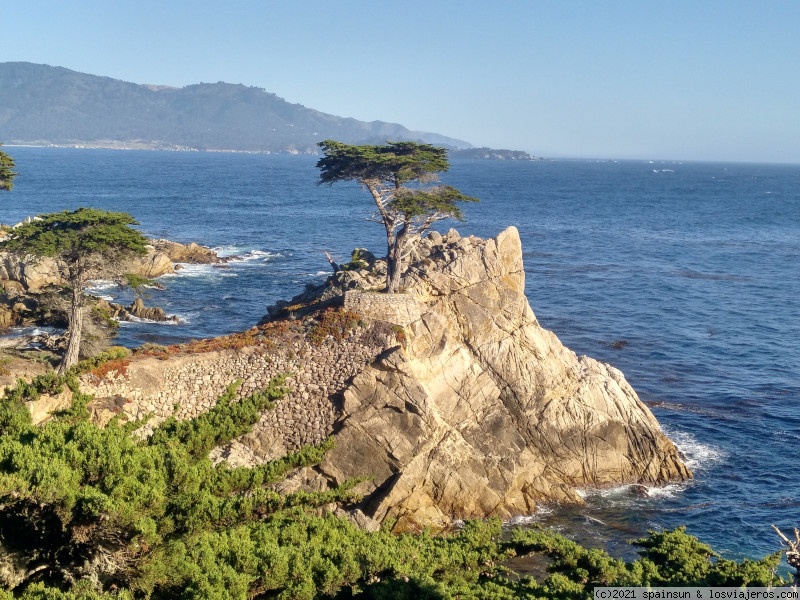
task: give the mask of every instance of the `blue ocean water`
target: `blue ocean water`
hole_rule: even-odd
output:
[[[568,347],[619,367],[684,453],[697,478],[691,483],[650,490],[649,497],[635,497],[623,489],[587,493],[585,508],[545,507],[532,518],[629,558],[635,553],[625,542],[650,530],[683,525],[728,558],[756,557],[779,549],[771,522],[785,530],[800,525],[800,485],[796,469],[800,423],[800,166],[663,162],[566,160],[527,162],[454,162],[444,180],[482,201],[465,207],[466,223],[455,224],[461,233],[491,237],[510,224],[518,226],[523,240],[527,295],[541,324],[554,331]],[[2,195],[2,222],[14,223],[32,214],[88,206],[133,213],[146,235],[207,244],[237,258],[224,267],[192,266],[165,280],[166,290],[153,290],[148,301],[182,317],[180,325],[124,324],[120,341],[132,346],[148,341],[167,343],[240,331],[255,324],[272,302],[289,297],[328,275],[325,249],[343,261],[355,245],[383,252],[382,228],[365,220],[370,213],[370,197],[356,185],[318,186],[314,157],[7,147],[20,172],[13,192]],[[108,287],[97,292],[129,302],[123,291]]]

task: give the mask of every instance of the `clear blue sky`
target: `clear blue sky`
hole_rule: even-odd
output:
[[[587,1],[501,0],[333,0],[215,0],[0,0],[0,60],[43,63],[134,82],[181,86],[193,83],[224,81],[262,87],[292,102],[341,116],[401,123],[409,128],[440,133],[481,145],[526,150],[541,156],[791,162],[800,163],[800,0]]]

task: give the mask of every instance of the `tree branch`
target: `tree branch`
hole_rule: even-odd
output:
[[[334,273],[338,273],[341,269],[340,265],[334,261],[332,257],[328,251],[325,251],[325,253],[326,257],[332,268]]]
[[[786,545],[788,547],[785,552],[787,563],[796,570],[795,577],[795,581],[800,580],[800,529],[796,528],[794,529],[795,537],[795,541],[791,541],[776,525],[772,524],[772,527],[782,540],[782,545]]]

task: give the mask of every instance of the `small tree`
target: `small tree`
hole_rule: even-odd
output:
[[[13,186],[13,179],[16,174],[13,170],[15,166],[14,159],[4,152],[0,150],[0,190],[10,191]]]
[[[327,139],[319,144],[325,155],[316,165],[320,170],[320,184],[352,180],[364,185],[370,192],[377,208],[374,220],[384,225],[387,241],[387,264],[386,293],[397,293],[404,261],[413,242],[436,222],[448,218],[463,220],[457,202],[477,200],[448,185],[438,185],[437,174],[448,170],[447,149],[413,142],[390,142],[382,146],[363,145],[355,146]]]
[[[71,289],[71,299],[68,316],[68,344],[58,372],[64,372],[78,362],[83,325],[83,289],[88,279],[106,276],[120,276],[118,270],[124,260],[136,254],[144,254],[147,240],[141,233],[129,226],[138,224],[130,214],[118,212],[110,212],[87,208],[80,208],[74,211],[65,211],[43,215],[13,230],[11,237],[1,244],[0,248],[13,252],[29,261],[48,256],[55,261],[61,276]]]

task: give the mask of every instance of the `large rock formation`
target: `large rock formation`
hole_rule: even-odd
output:
[[[357,376],[344,394],[344,406],[336,434],[337,444],[320,467],[321,474],[335,482],[368,473],[373,479],[367,486],[370,514],[379,519],[394,517],[402,529],[461,518],[489,515],[529,514],[540,500],[581,501],[575,489],[633,482],[651,484],[692,477],[672,443],[661,433],[656,420],[618,370],[587,357],[579,357],[561,344],[555,335],[539,326],[525,296],[521,244],[517,230],[511,227],[490,241],[433,234],[424,241],[403,283],[409,308],[405,314],[420,316],[405,325],[407,344],[389,350]],[[379,303],[373,316],[379,318],[383,309]]]
[[[210,248],[192,242],[188,244],[183,244],[164,239],[150,240],[156,253],[165,255],[172,263],[209,264],[214,264],[225,262],[225,259],[221,258]]]
[[[233,378],[244,379],[243,393],[266,385],[270,377],[282,372],[294,373],[288,384],[295,390],[260,421],[253,432],[216,451],[216,459],[244,465],[268,460],[333,433],[337,444],[320,466],[302,470],[287,486],[322,488],[356,476],[371,478],[360,486],[365,495],[363,511],[378,520],[395,518],[397,531],[448,523],[454,518],[530,514],[541,501],[581,502],[577,489],[627,483],[658,484],[692,477],[675,447],[660,431],[658,423],[617,369],[571,352],[538,323],[525,296],[521,246],[517,230],[511,227],[492,240],[433,234],[422,240],[403,280],[404,294],[381,294],[383,264],[369,255],[367,265],[337,273],[325,284],[271,310],[272,321],[234,337],[196,344],[190,355],[185,348],[131,361],[123,374],[97,382],[86,376],[83,389],[133,419],[152,412],[161,420],[173,412],[182,419],[205,411]],[[339,312],[324,312],[322,308],[339,305]]]

